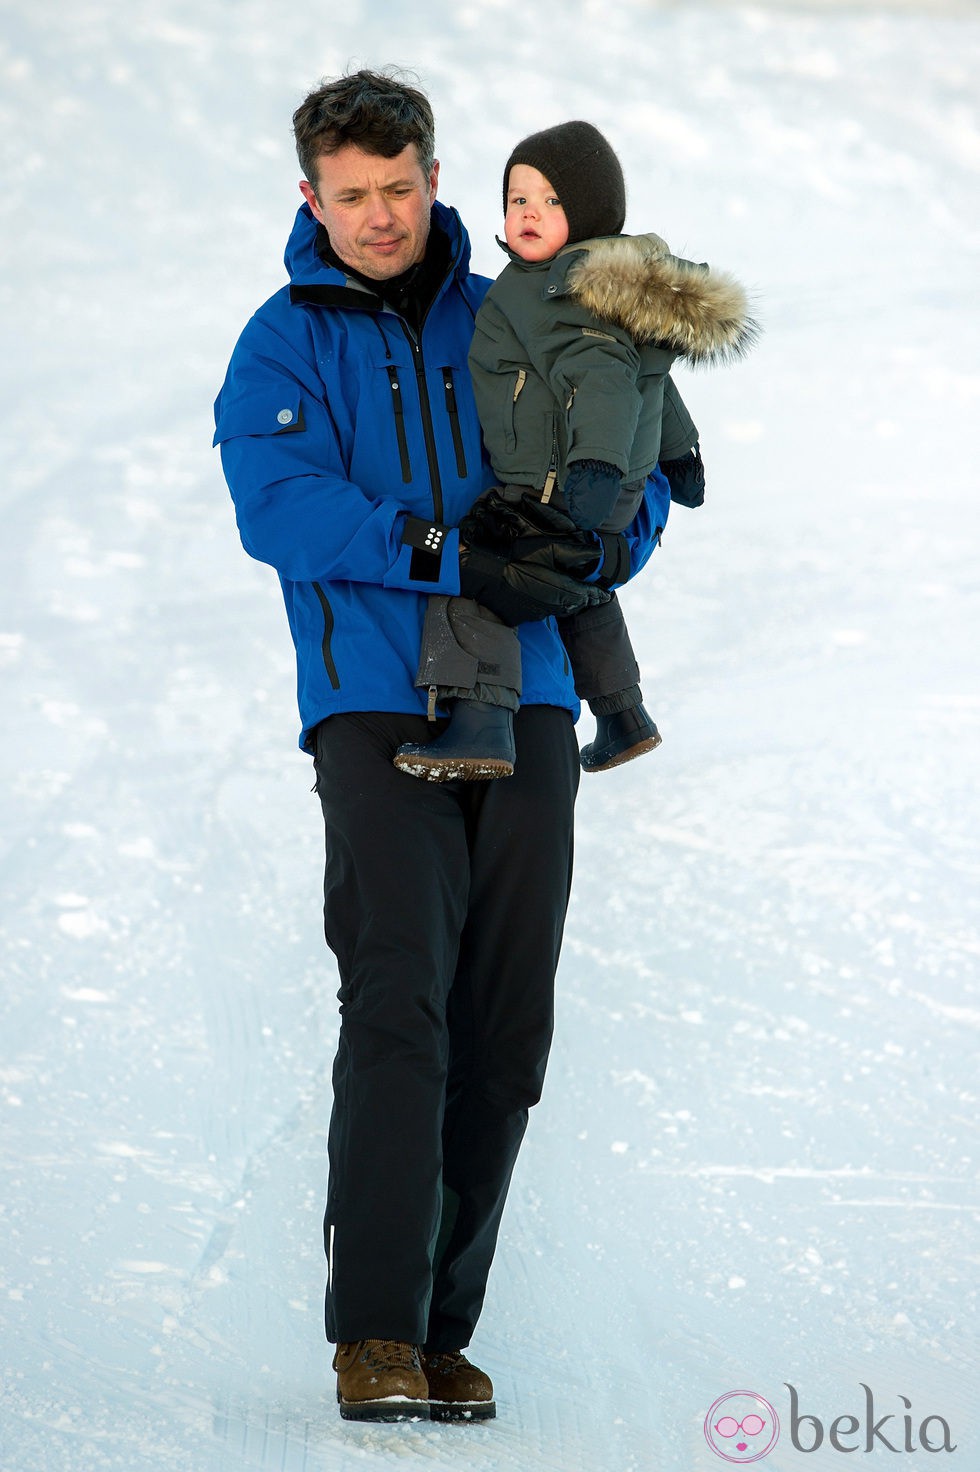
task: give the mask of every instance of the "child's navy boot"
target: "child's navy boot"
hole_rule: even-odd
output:
[[[580,763],[585,772],[597,772],[607,770],[631,760],[657,747],[662,739],[654,722],[641,704],[613,714],[601,714],[596,717],[597,726],[594,740],[580,751]]]
[[[394,765],[403,772],[435,782],[444,782],[457,779],[487,781],[512,775],[516,759],[512,711],[508,708],[473,700],[457,699],[453,704],[448,727],[429,743],[406,743],[399,747],[394,758]]]

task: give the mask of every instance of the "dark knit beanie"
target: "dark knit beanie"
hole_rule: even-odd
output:
[[[614,151],[599,130],[586,121],[569,121],[530,135],[515,147],[506,165],[503,182],[504,210],[506,214],[510,170],[517,163],[535,168],[548,179],[563,207],[569,226],[569,244],[599,236],[620,234],[625,220],[625,185],[621,165]]]

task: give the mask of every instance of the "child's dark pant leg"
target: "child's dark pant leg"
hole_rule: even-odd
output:
[[[614,592],[608,603],[588,608],[558,622],[559,633],[570,660],[577,696],[587,701],[595,714],[610,714],[640,705],[642,700],[639,684],[640,673],[620,604]]]
[[[431,595],[428,602],[422,637],[420,662],[415,684],[436,691],[439,699],[470,699],[515,710],[519,708],[521,688],[521,666],[520,647],[516,630],[504,624],[490,611],[470,598]]]

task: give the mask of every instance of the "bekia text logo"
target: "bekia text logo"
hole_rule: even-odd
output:
[[[790,1440],[797,1451],[810,1454],[822,1447],[840,1453],[883,1451],[894,1453],[939,1453],[956,1451],[947,1420],[934,1412],[919,1418],[913,1413],[911,1400],[903,1394],[897,1397],[904,1409],[878,1414],[871,1387],[861,1382],[865,1402],[856,1414],[847,1412],[828,1420],[801,1408],[797,1387],[785,1382],[790,1400],[788,1422]],[[704,1434],[711,1449],[728,1462],[745,1464],[761,1460],[774,1448],[780,1432],[780,1420],[773,1406],[754,1391],[741,1390],[725,1393],[714,1402],[705,1417]]]

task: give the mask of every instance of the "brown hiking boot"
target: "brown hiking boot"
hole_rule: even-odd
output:
[[[332,1366],[337,1371],[337,1396],[342,1419],[392,1421],[410,1419],[429,1419],[428,1388],[421,1366],[418,1346],[409,1343],[384,1339],[368,1339],[337,1344]]]
[[[462,1353],[457,1351],[429,1353],[423,1352],[420,1360],[428,1383],[430,1417],[434,1420],[490,1419],[496,1416],[493,1387],[489,1376],[469,1362]]]

